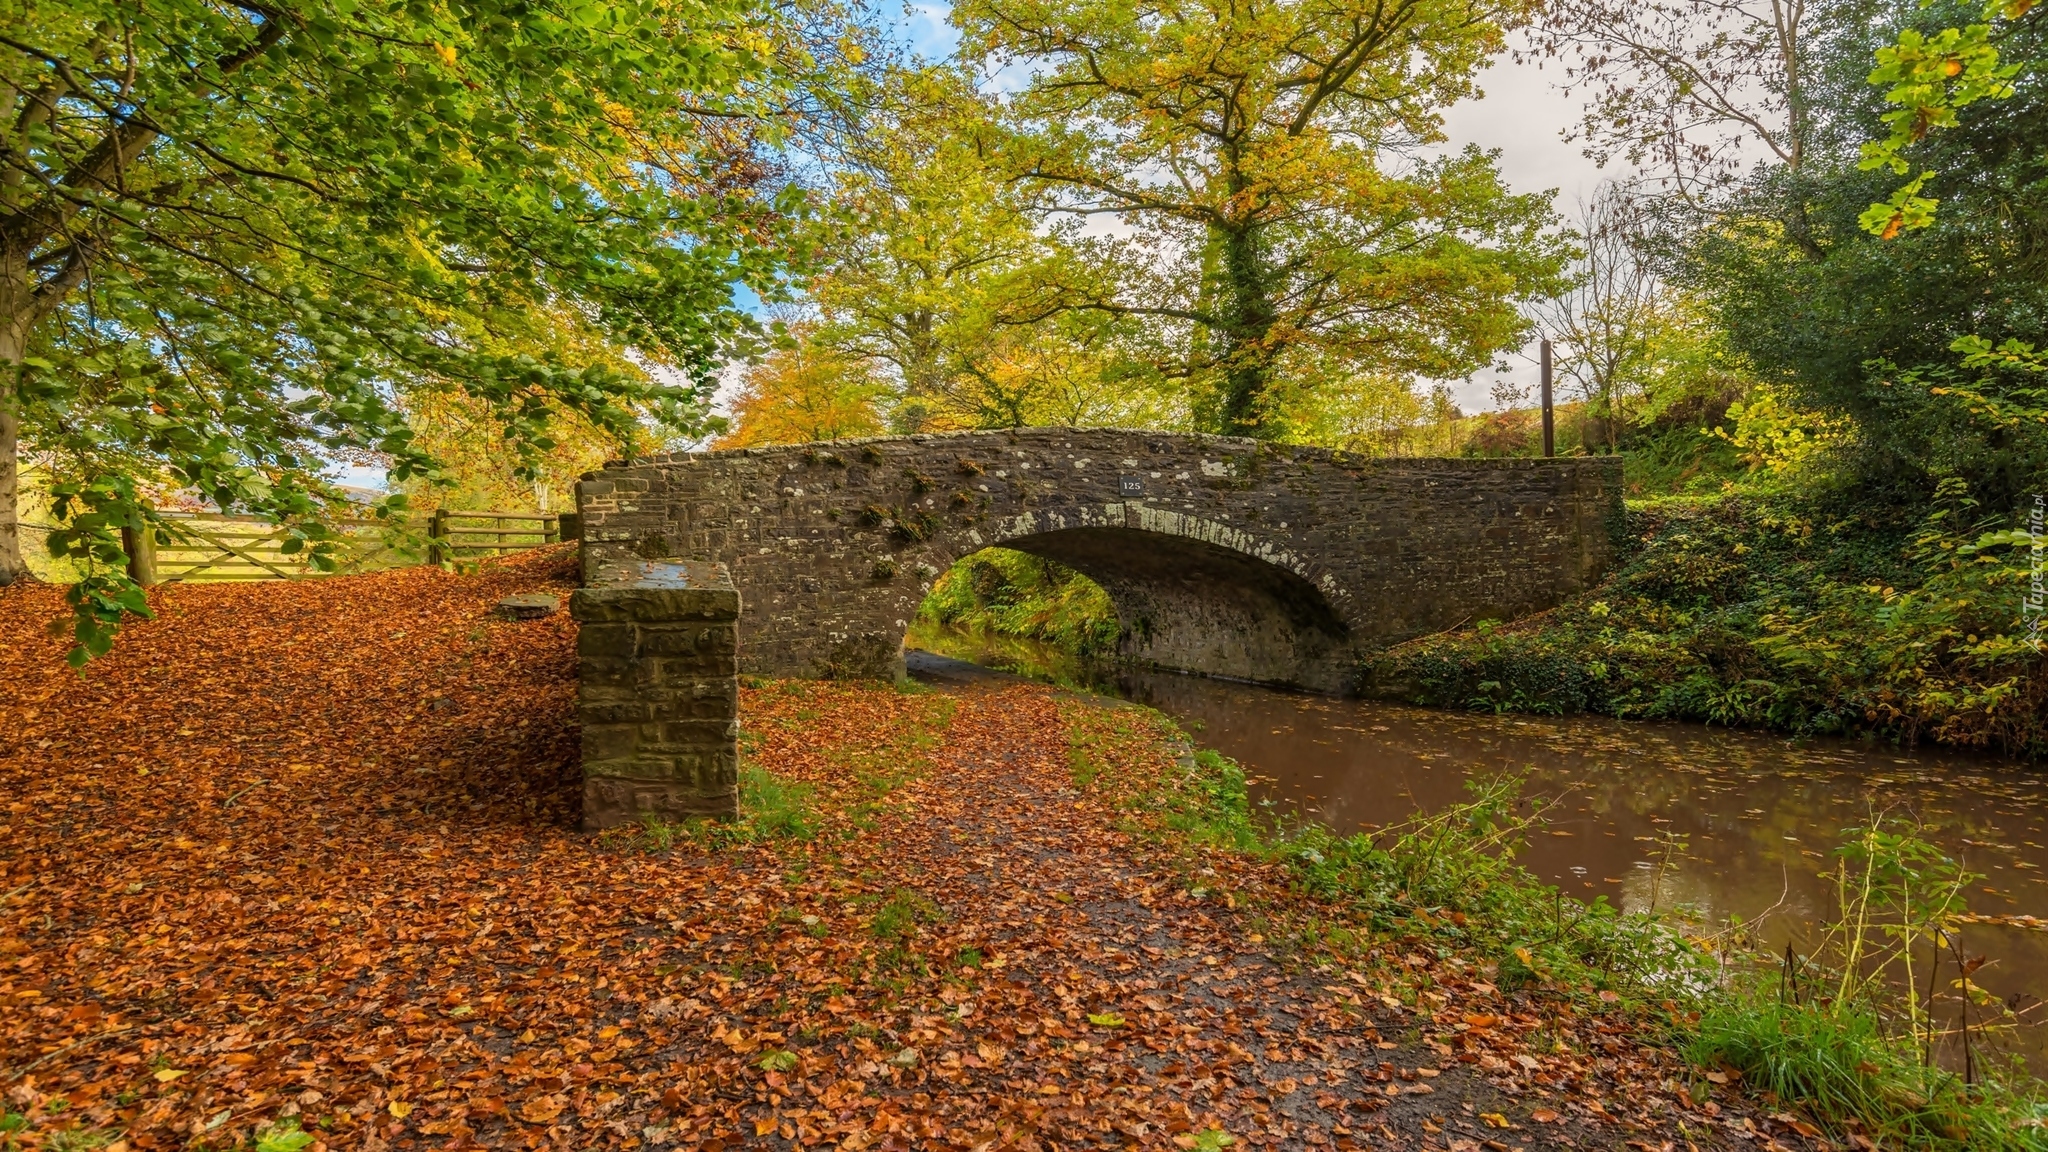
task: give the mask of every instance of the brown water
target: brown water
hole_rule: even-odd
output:
[[[1374,829],[1464,798],[1466,779],[1507,771],[1526,775],[1525,796],[1552,803],[1546,824],[1521,857],[1536,874],[1585,899],[1601,896],[1628,910],[1684,908],[1686,920],[1709,926],[1740,919],[1775,950],[1804,942],[1832,910],[1832,884],[1821,877],[1845,831],[1886,812],[1919,820],[1926,836],[1983,877],[1968,892],[1971,912],[2008,921],[1965,925],[1964,951],[1989,957],[1976,982],[2022,1010],[2048,999],[2048,774],[1954,753],[1788,738],[1686,724],[1463,713],[1293,693],[1193,676],[1116,671],[1094,685],[1173,716],[1201,744],[1231,756],[1256,777],[1255,797],[1345,831]],[[1080,680],[1077,670],[1055,653],[1004,642],[999,649],[969,636],[920,633],[914,643],[993,667]],[[2030,1027],[2016,1040],[2036,1068],[2048,1067],[2048,1028]],[[1671,836],[1685,848],[1666,854]]]

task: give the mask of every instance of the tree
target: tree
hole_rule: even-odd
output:
[[[1569,289],[1538,302],[1535,309],[1543,328],[1557,343],[1559,375],[1587,401],[1589,414],[1602,422],[1609,452],[1616,451],[1629,402],[1647,379],[1657,331],[1664,318],[1667,294],[1652,268],[1646,246],[1644,209],[1625,185],[1604,184],[1590,203],[1582,203],[1579,236],[1582,247]]]
[[[1231,434],[1268,435],[1268,393],[1283,374],[1332,361],[1393,375],[1462,376],[1517,340],[1527,326],[1515,303],[1550,287],[1563,260],[1560,245],[1545,235],[1548,197],[1507,194],[1489,156],[1472,149],[1443,159],[1415,159],[1413,147],[1438,140],[1437,111],[1470,92],[1472,74],[1501,43],[1501,22],[1521,19],[1524,9],[1469,0],[1206,0],[1191,6],[1087,0],[968,0],[954,9],[969,52],[992,68],[1023,66],[1031,78],[1009,107],[1018,122],[1004,152],[1017,177],[1051,197],[1050,209],[1073,219],[1118,221],[1124,236],[1073,237],[1091,265],[1118,269],[1117,280],[1077,305],[1151,326],[1150,369],[1199,386],[1204,425]]]
[[[2037,70],[2015,76],[2010,97],[1974,101],[1957,113],[1953,126],[1924,135],[1903,154],[1914,171],[1932,173],[1912,194],[1940,200],[1941,210],[1913,226],[1869,228],[1871,207],[1898,189],[1888,165],[1866,167],[1863,142],[1887,133],[1885,90],[1867,83],[1874,53],[1916,29],[1923,43],[1954,15],[1903,0],[1857,31],[1816,45],[1816,69],[1854,81],[1818,105],[1835,121],[1798,173],[1773,165],[1752,174],[1687,241],[1675,278],[1710,309],[1731,348],[1767,384],[1798,407],[1850,422],[1855,432],[1840,455],[1857,490],[1906,506],[1918,504],[1946,477],[1963,477],[1990,507],[2038,488],[2043,448],[2034,432],[1981,421],[1962,395],[2016,396],[2036,383],[2013,366],[1984,362],[1986,380],[1953,379],[1958,339],[1975,336],[1991,345],[2048,343],[2048,84]],[[2001,44],[2008,59],[2037,59],[2047,30],[2038,19],[2013,23]]]
[[[883,433],[882,404],[890,392],[865,360],[843,354],[806,338],[811,334],[799,326],[790,342],[748,368],[733,413],[736,429],[716,442],[720,448],[821,441]]]
[[[1895,107],[1882,117],[1889,132],[1863,146],[1860,167],[1905,175],[1912,170],[1908,151],[1935,132],[1958,127],[1960,111],[1980,101],[2009,99],[2018,91],[2014,81],[2030,65],[2037,69],[2043,60],[2036,39],[2031,60],[2025,53],[2025,38],[2020,62],[2008,62],[2000,56],[2000,41],[2012,38],[2015,23],[2037,11],[2037,0],[1993,0],[1982,7],[1979,20],[1965,27],[1947,27],[1931,36],[1916,28],[1902,29],[1895,43],[1878,49],[1870,83],[1889,86],[1885,100]],[[1871,204],[1858,221],[1864,229],[1889,240],[1908,230],[1926,227],[1932,222],[1938,201],[1919,194],[1936,173],[1930,169],[1914,177],[1883,201]]]
[[[1098,336],[1103,325],[1048,325],[1071,300],[1071,282],[1087,278],[1060,237],[1038,229],[1032,192],[990,165],[994,108],[963,70],[949,65],[907,64],[887,70],[862,115],[851,118],[840,140],[827,194],[833,211],[817,225],[824,262],[806,287],[820,318],[809,337],[845,357],[870,360],[894,377],[899,393],[891,415],[896,428],[1016,426],[1029,420],[1025,396],[1035,381],[1012,371],[1019,348],[1034,347],[1069,367],[1068,339]]]
[[[1000,331],[949,398],[953,402],[935,415],[971,427],[1079,426],[1184,430],[1192,426],[1185,389],[1130,362],[1132,324],[1125,318],[1069,309],[1028,327],[1014,326]]]
[[[1566,57],[1570,86],[1587,92],[1586,112],[1576,135],[1601,165],[1618,158],[1650,173],[1669,191],[1695,206],[1739,179],[1760,152],[1791,169],[1800,168],[1811,145],[1813,100],[1807,73],[1815,23],[1838,15],[1843,3],[1816,13],[1807,0],[1560,0],[1546,7],[1535,40],[1543,55]]]
[[[147,608],[120,572],[119,530],[157,524],[137,485],[156,478],[282,522],[319,565],[326,547],[324,466],[334,452],[381,452],[401,483],[434,470],[403,424],[403,397],[418,389],[452,389],[487,405],[516,457],[548,450],[548,415],[565,410],[621,436],[648,412],[682,423],[702,404],[720,345],[747,324],[730,300],[735,282],[775,293],[784,211],[794,208],[756,152],[771,94],[795,60],[780,58],[768,16],[748,0],[634,0],[507,7],[481,0],[424,7],[387,0],[176,1],[144,7],[129,0],[28,0],[0,43],[0,583],[22,571],[15,524],[16,458],[21,437],[57,464],[55,549],[86,561],[91,574],[73,590],[83,655],[103,651],[122,612]],[[635,367],[580,359],[551,337],[565,314],[649,363],[675,365],[690,383],[666,388]]]

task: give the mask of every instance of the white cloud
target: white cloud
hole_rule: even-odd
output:
[[[1582,113],[1578,98],[1559,91],[1556,85],[1563,80],[1562,65],[1552,60],[1546,69],[1534,61],[1520,63],[1503,54],[1479,78],[1484,97],[1461,102],[1446,112],[1444,123],[1452,150],[1471,143],[1499,153],[1498,164],[1504,180],[1517,193],[1557,191],[1554,207],[1569,221],[1580,201],[1590,201],[1600,183],[1618,174],[1601,168],[1584,155],[1580,145],[1562,140],[1563,131],[1576,125]],[[1489,390],[1503,376],[1488,367],[1465,380],[1447,382],[1461,407],[1468,412],[1492,407]],[[1527,386],[1532,398],[1538,377],[1537,348],[1534,341],[1517,356],[1507,357],[1513,366],[1505,378]]]

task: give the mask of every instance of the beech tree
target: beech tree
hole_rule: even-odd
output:
[[[1005,149],[1015,178],[1044,190],[1054,213],[1120,222],[1123,236],[1075,237],[1092,265],[1117,269],[1113,285],[1075,306],[1144,321],[1153,327],[1152,368],[1195,384],[1205,426],[1231,434],[1268,435],[1265,398],[1279,373],[1335,362],[1398,376],[1459,377],[1519,342],[1527,324],[1516,305],[1553,287],[1565,256],[1545,195],[1512,195],[1502,185],[1491,157],[1476,150],[1430,159],[1421,149],[1441,140],[1437,113],[1472,90],[1474,72],[1502,45],[1502,26],[1526,17],[1519,3],[1482,0],[1199,0],[1191,6],[1117,0],[967,0],[954,9],[966,52],[1030,77],[1009,107],[1018,121]]]
[[[731,413],[736,427],[716,443],[722,448],[822,441],[883,434],[882,413],[889,390],[866,360],[847,356],[814,341],[810,324],[792,325],[790,341],[749,366]]]
[[[1006,369],[1009,353],[1021,343],[1043,347],[1064,342],[1048,323],[1072,300],[1072,284],[1085,276],[1061,236],[1039,228],[1035,191],[1012,181],[990,160],[997,136],[993,103],[958,66],[904,63],[878,78],[870,105],[845,128],[829,180],[830,215],[819,222],[821,259],[806,291],[820,318],[808,337],[844,357],[867,361],[897,384],[892,419],[901,432],[948,425],[1011,426],[1028,422],[1022,393],[1031,383]]]
[[[417,390],[450,389],[487,405],[513,455],[547,449],[547,414],[567,411],[622,436],[648,415],[686,424],[705,396],[720,345],[748,323],[731,303],[734,284],[775,293],[786,214],[797,206],[756,152],[776,90],[799,60],[781,55],[769,14],[750,0],[545,0],[530,4],[461,0],[431,6],[377,0],[25,0],[0,37],[0,584],[23,573],[16,519],[18,454],[24,440],[52,470],[53,550],[82,562],[76,660],[104,650],[123,611],[147,611],[123,573],[119,529],[153,530],[152,489],[191,489],[221,507],[274,517],[319,566],[329,545],[322,518],[335,497],[321,476],[335,452],[378,453],[400,482],[434,470],[401,417],[401,398]],[[582,358],[563,329],[599,336],[609,354]],[[661,386],[634,363],[673,365],[686,382]]]

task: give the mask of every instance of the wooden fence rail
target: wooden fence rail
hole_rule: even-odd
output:
[[[124,529],[123,540],[133,578],[144,584],[317,578],[329,574],[312,568],[305,550],[289,553],[282,550],[290,530],[259,518],[205,513],[168,513],[162,517],[170,542],[158,544],[153,534]],[[516,512],[440,510],[425,520],[425,561],[438,566],[458,560],[497,556],[562,541],[564,515]],[[408,549],[390,523],[370,520],[338,520],[329,523],[340,532],[337,573],[357,573],[420,563],[419,552]],[[417,520],[402,527],[422,527]],[[569,534],[575,534],[572,514]]]

